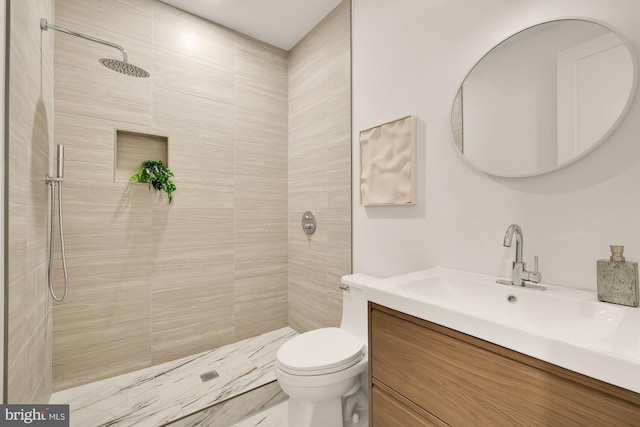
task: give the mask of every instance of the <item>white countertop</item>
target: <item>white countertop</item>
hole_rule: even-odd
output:
[[[629,307],[599,302],[595,292],[543,284],[548,290],[542,291],[498,284],[495,280],[504,278],[436,267],[431,269],[385,279],[379,279],[359,274],[344,276],[343,283],[363,289],[368,300],[476,337],[635,392],[640,393],[640,308]]]

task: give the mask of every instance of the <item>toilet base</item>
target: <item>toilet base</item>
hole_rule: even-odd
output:
[[[317,402],[313,403],[305,402],[290,397],[288,404],[288,426],[294,426],[317,427],[343,427],[342,412],[342,399],[340,398],[324,402]]]

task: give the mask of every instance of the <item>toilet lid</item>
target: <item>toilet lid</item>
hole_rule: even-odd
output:
[[[365,343],[353,335],[339,328],[331,327],[313,330],[296,336],[281,346],[277,353],[276,360],[279,367],[284,371],[300,375],[310,375],[318,373],[324,374],[341,370],[354,365],[361,360],[364,355]]]

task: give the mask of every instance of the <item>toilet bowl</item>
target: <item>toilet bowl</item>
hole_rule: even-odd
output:
[[[368,362],[366,343],[367,339],[367,301],[358,285],[358,281],[376,279],[362,275],[352,275],[344,277],[343,296],[342,322],[340,328],[332,327],[318,329],[300,334],[281,346],[276,355],[275,371],[276,377],[283,391],[289,396],[288,411],[288,425],[292,427],[335,427],[367,425],[366,377]]]

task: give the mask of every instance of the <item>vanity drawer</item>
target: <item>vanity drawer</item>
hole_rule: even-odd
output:
[[[450,329],[370,303],[370,356],[372,381],[379,381],[445,422],[454,426],[475,425],[547,426],[551,425],[628,426],[640,426],[640,395],[581,375]]]
[[[372,405],[371,420],[373,426],[388,427],[416,427],[420,426],[429,427],[448,427],[448,424],[441,421],[434,416],[382,384],[374,380],[372,383],[371,392]]]

